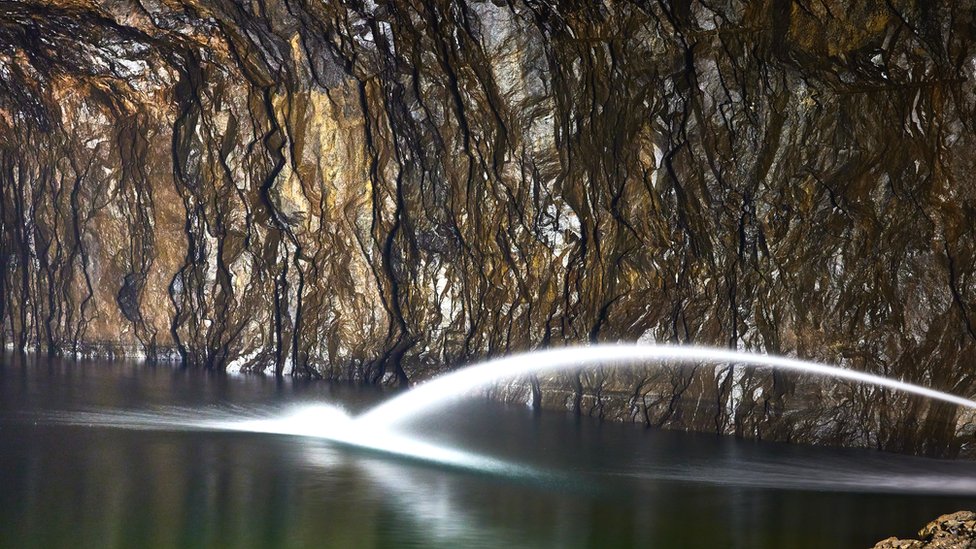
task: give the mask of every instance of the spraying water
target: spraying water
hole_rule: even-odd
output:
[[[431,443],[382,427],[370,429],[360,425],[341,407],[321,404],[303,404],[281,409],[199,408],[169,407],[147,411],[126,410],[52,411],[30,415],[31,420],[41,419],[46,422],[134,430],[211,431],[228,431],[305,437],[328,441],[339,445],[457,469],[462,469],[509,477],[539,477],[542,473],[521,465],[447,446]]]
[[[538,473],[520,465],[454,448],[433,444],[380,427],[369,428],[360,424],[340,408],[326,405],[312,405],[298,408],[281,417],[242,420],[236,419],[207,422],[200,425],[212,429],[312,437],[327,440],[343,445],[445,466],[505,476],[534,476]]]
[[[611,367],[626,363],[653,362],[662,366],[704,362],[744,364],[781,370],[788,370],[882,387],[976,409],[976,401],[918,385],[853,370],[784,357],[740,352],[724,349],[689,346],[638,344],[609,344],[546,350],[514,355],[484,362],[435,378],[379,405],[356,418],[355,422],[364,427],[384,425],[388,427],[405,424],[440,409],[474,390],[487,388],[499,382],[535,374],[574,370],[587,366]]]
[[[857,371],[790,358],[703,347],[640,344],[612,344],[555,349],[519,354],[479,363],[433,379],[354,417],[340,408],[324,405],[301,405],[283,413],[279,411],[259,417],[247,417],[247,411],[219,412],[209,415],[196,410],[182,410],[147,412],[73,412],[52,418],[56,421],[139,429],[177,428],[251,432],[309,437],[326,440],[343,445],[436,464],[508,476],[533,476],[539,473],[520,465],[454,448],[428,443],[401,432],[400,427],[441,409],[475,390],[484,389],[500,382],[535,374],[560,372],[590,366],[604,368],[651,363],[663,367],[692,363],[732,363],[792,371],[877,386],[976,409],[976,401],[918,385]]]

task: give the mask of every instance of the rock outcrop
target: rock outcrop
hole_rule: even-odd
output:
[[[0,4],[0,331],[6,346],[63,354],[174,356],[191,366],[403,384],[482,357],[544,346],[623,340],[705,344],[794,355],[911,381],[968,396],[976,395],[976,132],[976,23],[973,12],[947,0],[781,1],[315,0],[22,0]],[[541,380],[530,391],[541,404],[676,428],[944,455],[972,452],[974,418],[948,406],[846,383],[831,384],[732,365],[635,374],[581,374],[569,380]]]
[[[874,549],[972,549],[976,548],[976,513],[965,511],[943,515],[923,528],[919,533],[920,540],[901,540],[893,537],[883,540],[874,546]]]

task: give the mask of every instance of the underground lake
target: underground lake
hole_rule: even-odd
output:
[[[333,443],[314,437],[246,430],[251,426],[319,413],[326,422],[330,408],[358,414],[390,398],[381,391],[348,385],[258,376],[237,376],[124,361],[73,361],[6,354],[0,374],[0,547],[628,547],[867,547],[890,535],[911,536],[920,525],[941,514],[976,506],[976,463],[894,455],[870,450],[823,448],[658,430],[490,401],[476,394],[454,402],[406,429],[412,438],[514,466],[495,470],[441,465]]]

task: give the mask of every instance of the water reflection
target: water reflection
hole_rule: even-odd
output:
[[[974,465],[898,457],[883,454],[754,443],[697,435],[644,431],[629,425],[602,425],[548,413],[536,418],[521,410],[472,401],[457,413],[437,416],[417,429],[426,440],[561,473],[561,477],[532,481],[464,473],[353,452],[308,437],[197,430],[193,425],[231,416],[272,417],[297,401],[340,402],[349,409],[367,407],[376,395],[320,384],[279,384],[251,378],[228,378],[100,364],[69,367],[43,364],[0,370],[0,547],[512,547],[687,546],[758,547],[868,546],[887,535],[906,535],[940,513],[976,506],[971,494]],[[105,428],[121,411],[133,425],[167,424],[166,430]],[[86,420],[72,425],[49,421],[60,417]],[[132,390],[141,396],[137,402],[126,396]]]

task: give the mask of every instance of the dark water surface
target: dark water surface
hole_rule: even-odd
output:
[[[121,362],[78,363],[5,357],[0,360],[0,546],[5,547],[625,547],[867,547],[889,535],[908,536],[939,514],[976,507],[976,464],[926,460],[866,451],[838,450],[741,441],[705,435],[662,432],[551,413],[541,413],[474,400],[417,427],[430,440],[525,464],[547,473],[536,477],[509,478],[440,468],[338,447],[322,440],[276,435],[179,429],[180,417],[189,425],[201,417],[275,416],[298,403],[328,403],[359,411],[382,397],[378,393],[321,383],[217,375]],[[76,421],[93,417],[142,418],[137,430]],[[163,428],[147,430],[145,418],[157,415],[178,420]]]

